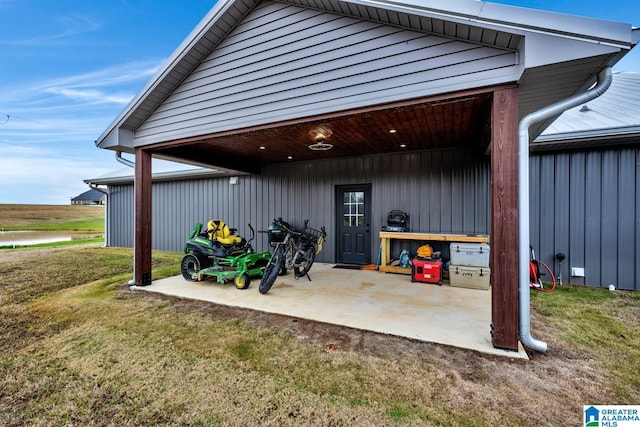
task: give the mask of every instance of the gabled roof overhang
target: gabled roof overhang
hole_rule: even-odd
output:
[[[614,64],[638,42],[638,31],[625,24],[469,0],[423,2],[419,1],[319,0],[282,0],[278,2],[386,24],[393,26],[517,52],[520,72],[512,84],[519,84],[519,117],[587,88],[593,83],[598,70]],[[96,141],[97,147],[132,153],[136,146],[136,131],[161,104],[258,4],[260,0],[229,0],[218,2],[157,73]],[[254,135],[264,137],[260,133],[243,128],[233,132],[228,130],[222,135],[210,134],[198,139],[163,141],[165,147],[156,152],[160,156],[180,160],[181,150],[172,149],[183,142],[191,142],[194,157],[202,159],[207,156],[196,152],[218,138],[228,147],[231,136],[247,139]],[[378,106],[375,121],[389,120],[388,113],[395,110]],[[320,119],[309,116],[307,121],[296,119],[296,127],[305,122],[307,126],[316,125]],[[532,136],[538,135],[548,123],[542,123],[532,129]],[[243,165],[237,159],[220,166],[232,168]],[[441,94],[451,100],[466,98],[455,94]],[[289,131],[289,127],[274,122],[274,129]],[[348,111],[343,111],[336,115],[342,118],[354,115]],[[269,135],[279,140],[287,139],[280,134]],[[243,170],[254,171],[259,170],[259,164]],[[195,147],[194,142],[206,144]],[[242,157],[242,151],[233,154]],[[262,131],[269,126],[261,125]]]

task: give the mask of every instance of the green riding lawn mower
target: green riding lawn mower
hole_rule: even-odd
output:
[[[224,283],[232,279],[236,288],[245,290],[249,287],[251,278],[257,278],[262,277],[265,267],[271,258],[270,252],[255,252],[250,243],[255,237],[255,231],[249,223],[252,237],[248,240],[236,234],[237,229],[231,229],[221,220],[212,220],[207,223],[207,228],[203,230],[203,224],[197,222],[184,248],[185,254],[181,262],[181,271],[184,278],[189,281],[201,281],[207,278],[215,278],[218,283]]]

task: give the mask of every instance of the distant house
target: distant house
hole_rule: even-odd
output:
[[[104,205],[106,198],[106,194],[99,191],[95,189],[91,189],[71,199],[71,205]]]

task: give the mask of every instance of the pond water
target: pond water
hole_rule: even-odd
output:
[[[30,245],[76,240],[100,237],[102,236],[93,233],[89,234],[85,233],[75,233],[67,231],[0,231],[0,247]]]

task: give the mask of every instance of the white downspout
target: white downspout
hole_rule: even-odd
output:
[[[529,276],[529,250],[530,244],[529,229],[529,129],[535,123],[559,115],[563,112],[600,96],[608,89],[612,81],[611,67],[606,67],[598,73],[596,85],[588,91],[568,98],[529,114],[522,119],[519,124],[518,166],[519,190],[518,195],[519,213],[519,337],[523,345],[536,351],[543,353],[547,351],[547,343],[535,339],[531,336],[530,325],[530,299]]]

